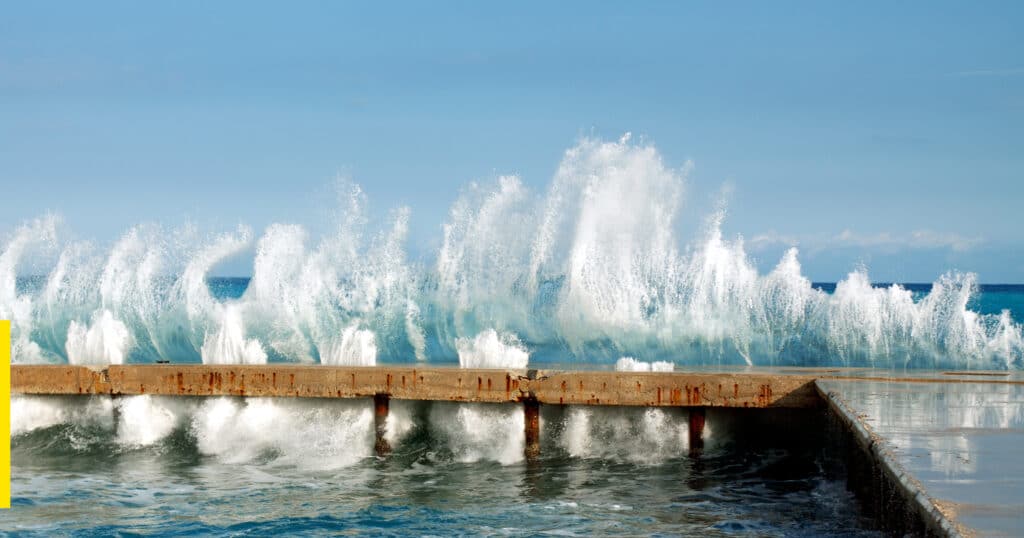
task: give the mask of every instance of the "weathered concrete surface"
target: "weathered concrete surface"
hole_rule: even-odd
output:
[[[130,365],[108,367],[111,391],[121,394],[271,396],[282,397],[354,398],[385,394],[394,399],[432,400],[499,403],[520,401],[520,380],[527,371],[422,368],[408,367],[344,367],[284,365]]]
[[[781,374],[770,372],[725,373],[647,372],[572,372],[388,366],[372,367],[344,367],[284,365],[113,365],[108,367],[12,365],[12,392],[26,394],[140,394],[214,396],[218,395],[340,398],[370,397],[383,393],[394,399],[501,403],[533,398],[544,404],[618,405],[637,406],[768,407],[809,407],[821,405],[813,385],[814,377],[806,374]]]
[[[108,394],[113,391],[106,371],[104,367],[94,367],[63,365],[11,365],[11,394],[51,394],[55,395],[66,394]]]
[[[654,406],[749,407],[813,407],[821,404],[813,384],[814,377],[806,374],[780,374],[772,372],[719,373],[667,372],[557,372],[539,371],[536,381],[530,381],[528,387],[539,401],[550,404]]]
[[[1024,441],[1024,384],[1017,382],[963,383],[847,380],[830,379],[817,381],[818,387],[838,416],[846,422],[864,451],[868,452],[888,478],[916,508],[920,516],[931,523],[931,533],[943,535],[965,535],[1024,536],[1024,459],[1020,456]]]

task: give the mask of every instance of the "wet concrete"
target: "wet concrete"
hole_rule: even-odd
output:
[[[925,517],[932,517],[936,534],[1002,536],[1024,536],[1024,384],[1016,382],[941,382],[943,373],[925,375],[932,382],[820,379],[816,382],[820,391],[832,401],[833,408],[853,421],[854,434],[866,439],[865,450],[871,451],[884,470],[891,473],[897,485]]]

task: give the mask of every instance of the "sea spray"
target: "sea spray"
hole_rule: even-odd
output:
[[[190,400],[173,397],[160,397],[148,395],[119,397],[115,402],[117,423],[116,427],[118,443],[129,448],[149,447],[161,441],[176,429],[181,428],[193,414],[196,404]]]
[[[478,334],[475,338],[460,338],[455,341],[459,359],[459,363],[462,368],[511,368],[522,369],[528,367],[529,353],[515,335],[508,333],[498,333],[492,329],[488,329]]]
[[[672,363],[664,361],[657,361],[651,362],[639,361],[631,357],[622,357],[615,363],[615,371],[626,372],[669,372],[673,371],[674,367]]]
[[[596,408],[580,406],[569,408],[565,415],[565,423],[557,442],[571,457],[586,458],[598,458],[641,463],[657,463],[686,454],[688,447],[688,430],[686,413],[681,410],[613,408]]]
[[[72,364],[123,364],[133,341],[131,333],[125,324],[119,320],[115,319],[111,311],[103,310],[96,313],[92,322],[89,326],[82,325],[73,320],[68,327],[66,347],[68,362]]]
[[[429,424],[432,434],[447,446],[455,460],[461,462],[493,461],[506,465],[523,461],[525,441],[524,436],[525,424],[523,411],[520,406],[497,404],[461,404],[437,402],[431,405],[429,416]]]
[[[11,395],[11,435],[16,436],[59,425],[93,426],[112,431],[114,427],[113,414],[113,403],[110,398],[97,396],[84,398],[76,397]]]
[[[37,342],[32,340],[33,325],[35,314],[33,307],[33,298],[28,294],[20,292],[18,288],[18,270],[25,252],[38,245],[45,246],[54,242],[56,237],[57,218],[50,216],[28,222],[17,228],[8,242],[0,250],[0,319],[11,320],[11,352],[12,362],[40,362],[53,358],[53,353],[43,349]]]
[[[205,400],[194,415],[190,427],[201,453],[214,456],[228,463],[240,463],[263,460],[310,469],[326,470],[346,467],[372,455],[374,444],[373,412],[367,401],[335,401],[292,399],[219,397]]]
[[[266,364],[267,356],[258,339],[246,339],[243,319],[241,311],[244,305],[234,304],[225,304],[216,309],[220,317],[214,330],[204,336],[200,351],[200,355],[204,364]]]
[[[597,408],[586,406],[575,406],[567,409],[557,442],[570,456],[582,458],[598,458],[639,463],[659,463],[686,453],[688,445],[688,429],[686,413],[675,409],[661,409]],[[657,372],[672,371],[673,365],[667,362],[643,362],[630,357],[622,357],[616,362],[615,370],[622,372]]]
[[[396,209],[382,230],[369,228],[363,192],[354,185],[342,186],[336,226],[317,239],[301,226],[276,222],[257,235],[247,228],[206,237],[188,225],[174,231],[144,224],[129,229],[109,250],[66,238],[51,216],[19,226],[0,246],[0,316],[12,318],[13,361],[99,363],[156,361],[226,363],[296,362],[313,363],[452,363],[461,355],[469,357],[481,334],[514,335],[533,363],[612,363],[624,355],[645,362],[669,360],[678,365],[777,365],[918,368],[1004,369],[1024,367],[1021,323],[1008,315],[985,315],[970,310],[977,287],[975,275],[951,273],[939,277],[930,293],[919,296],[900,286],[873,287],[866,268],[854,269],[830,294],[814,288],[801,271],[798,251],[791,248],[769,274],[758,274],[741,239],[722,236],[723,207],[713,208],[701,232],[688,243],[677,238],[674,225],[685,190],[688,165],[677,169],[667,166],[653,146],[627,137],[614,141],[585,139],[566,152],[552,182],[544,192],[532,192],[514,175],[472,185],[457,198],[442,229],[442,242],[434,260],[409,262],[405,246],[409,209]],[[215,297],[208,288],[209,272],[218,264],[255,246],[254,275],[241,296]],[[25,261],[43,250],[58,254],[48,267]]]
[[[377,349],[374,333],[367,330],[359,329],[355,326],[349,326],[344,329],[336,340],[326,345],[321,346],[320,355],[321,363],[329,365],[372,366],[376,364]]]

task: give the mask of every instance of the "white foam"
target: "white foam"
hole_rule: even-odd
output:
[[[354,325],[343,329],[340,340],[336,339],[326,346],[321,346],[320,353],[321,364],[332,365],[363,366],[372,366],[376,365],[377,347],[374,332],[360,328]]]
[[[688,446],[688,428],[685,413],[652,408],[643,409],[573,407],[566,413],[565,424],[557,443],[572,456],[582,458],[599,458],[646,463],[657,463],[686,453]]]
[[[415,413],[416,402],[401,400],[391,400],[389,404],[389,410],[386,422],[386,428],[385,438],[392,448],[397,447],[399,442],[414,429],[416,425],[416,421],[414,417]]]
[[[93,425],[108,429],[113,429],[113,405],[110,398],[98,397],[82,398],[78,397],[32,396],[12,395],[10,412],[11,426],[11,435],[15,436],[50,427],[63,424]]]
[[[133,337],[125,324],[114,317],[111,311],[104,309],[96,314],[88,326],[82,325],[75,321],[71,321],[68,331],[66,346],[67,358],[71,364],[124,364],[127,354],[133,343]]]
[[[204,364],[266,364],[267,356],[258,339],[252,339],[246,338],[244,324],[239,305],[233,304],[228,304],[221,307],[222,317],[220,326],[214,333],[207,335],[201,347],[200,352]]]
[[[674,370],[674,363],[663,361],[646,362],[637,360],[631,357],[622,357],[615,363],[615,371],[632,372],[669,372]]]
[[[157,397],[149,395],[123,396],[114,404],[118,409],[117,439],[120,444],[132,447],[141,447],[150,446],[162,440],[178,427],[186,423],[193,410],[193,406],[188,402],[180,398],[168,397]]]
[[[474,339],[460,338],[455,341],[461,368],[526,368],[529,360],[529,353],[514,334],[508,333],[498,333],[491,328],[478,334]]]
[[[330,469],[350,466],[373,454],[374,438],[373,412],[368,401],[336,401],[260,398],[243,399],[223,397],[209,399],[203,402],[192,421],[191,426],[201,453],[216,456],[226,462],[233,463],[249,462],[263,457],[273,457],[276,463],[315,469]]]
[[[522,409],[518,406],[495,404],[465,404],[433,403],[429,413],[429,426],[436,436],[445,441],[457,461],[470,463],[483,460],[496,462],[507,465],[522,461],[524,457],[525,441],[524,437],[525,421]]]

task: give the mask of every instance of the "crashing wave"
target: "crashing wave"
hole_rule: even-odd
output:
[[[355,185],[342,190],[340,217],[333,230],[316,240],[298,224],[272,224],[256,240],[248,228],[207,238],[190,227],[170,231],[143,224],[130,229],[108,251],[81,241],[67,241],[56,217],[37,219],[18,227],[0,247],[0,318],[11,318],[14,362],[138,363],[167,358],[175,362],[256,363],[275,361],[363,364],[418,361],[489,365],[495,355],[498,364],[614,362],[621,357],[686,365],[782,365],[997,369],[1024,368],[1022,326],[1008,315],[982,315],[968,306],[978,287],[973,274],[948,273],[935,282],[930,293],[917,297],[902,286],[873,287],[865,269],[850,273],[831,294],[814,288],[802,273],[797,249],[790,249],[771,272],[759,274],[740,240],[722,236],[723,210],[713,211],[703,232],[687,245],[678,238],[674,226],[685,190],[687,170],[667,167],[654,147],[625,137],[616,141],[585,139],[566,152],[547,192],[535,194],[513,175],[469,187],[454,203],[443,229],[442,243],[432,264],[410,263],[405,246],[410,210],[401,207],[378,234],[369,229],[363,192]],[[254,274],[241,296],[225,297],[210,293],[209,274],[220,263],[255,247]]]

